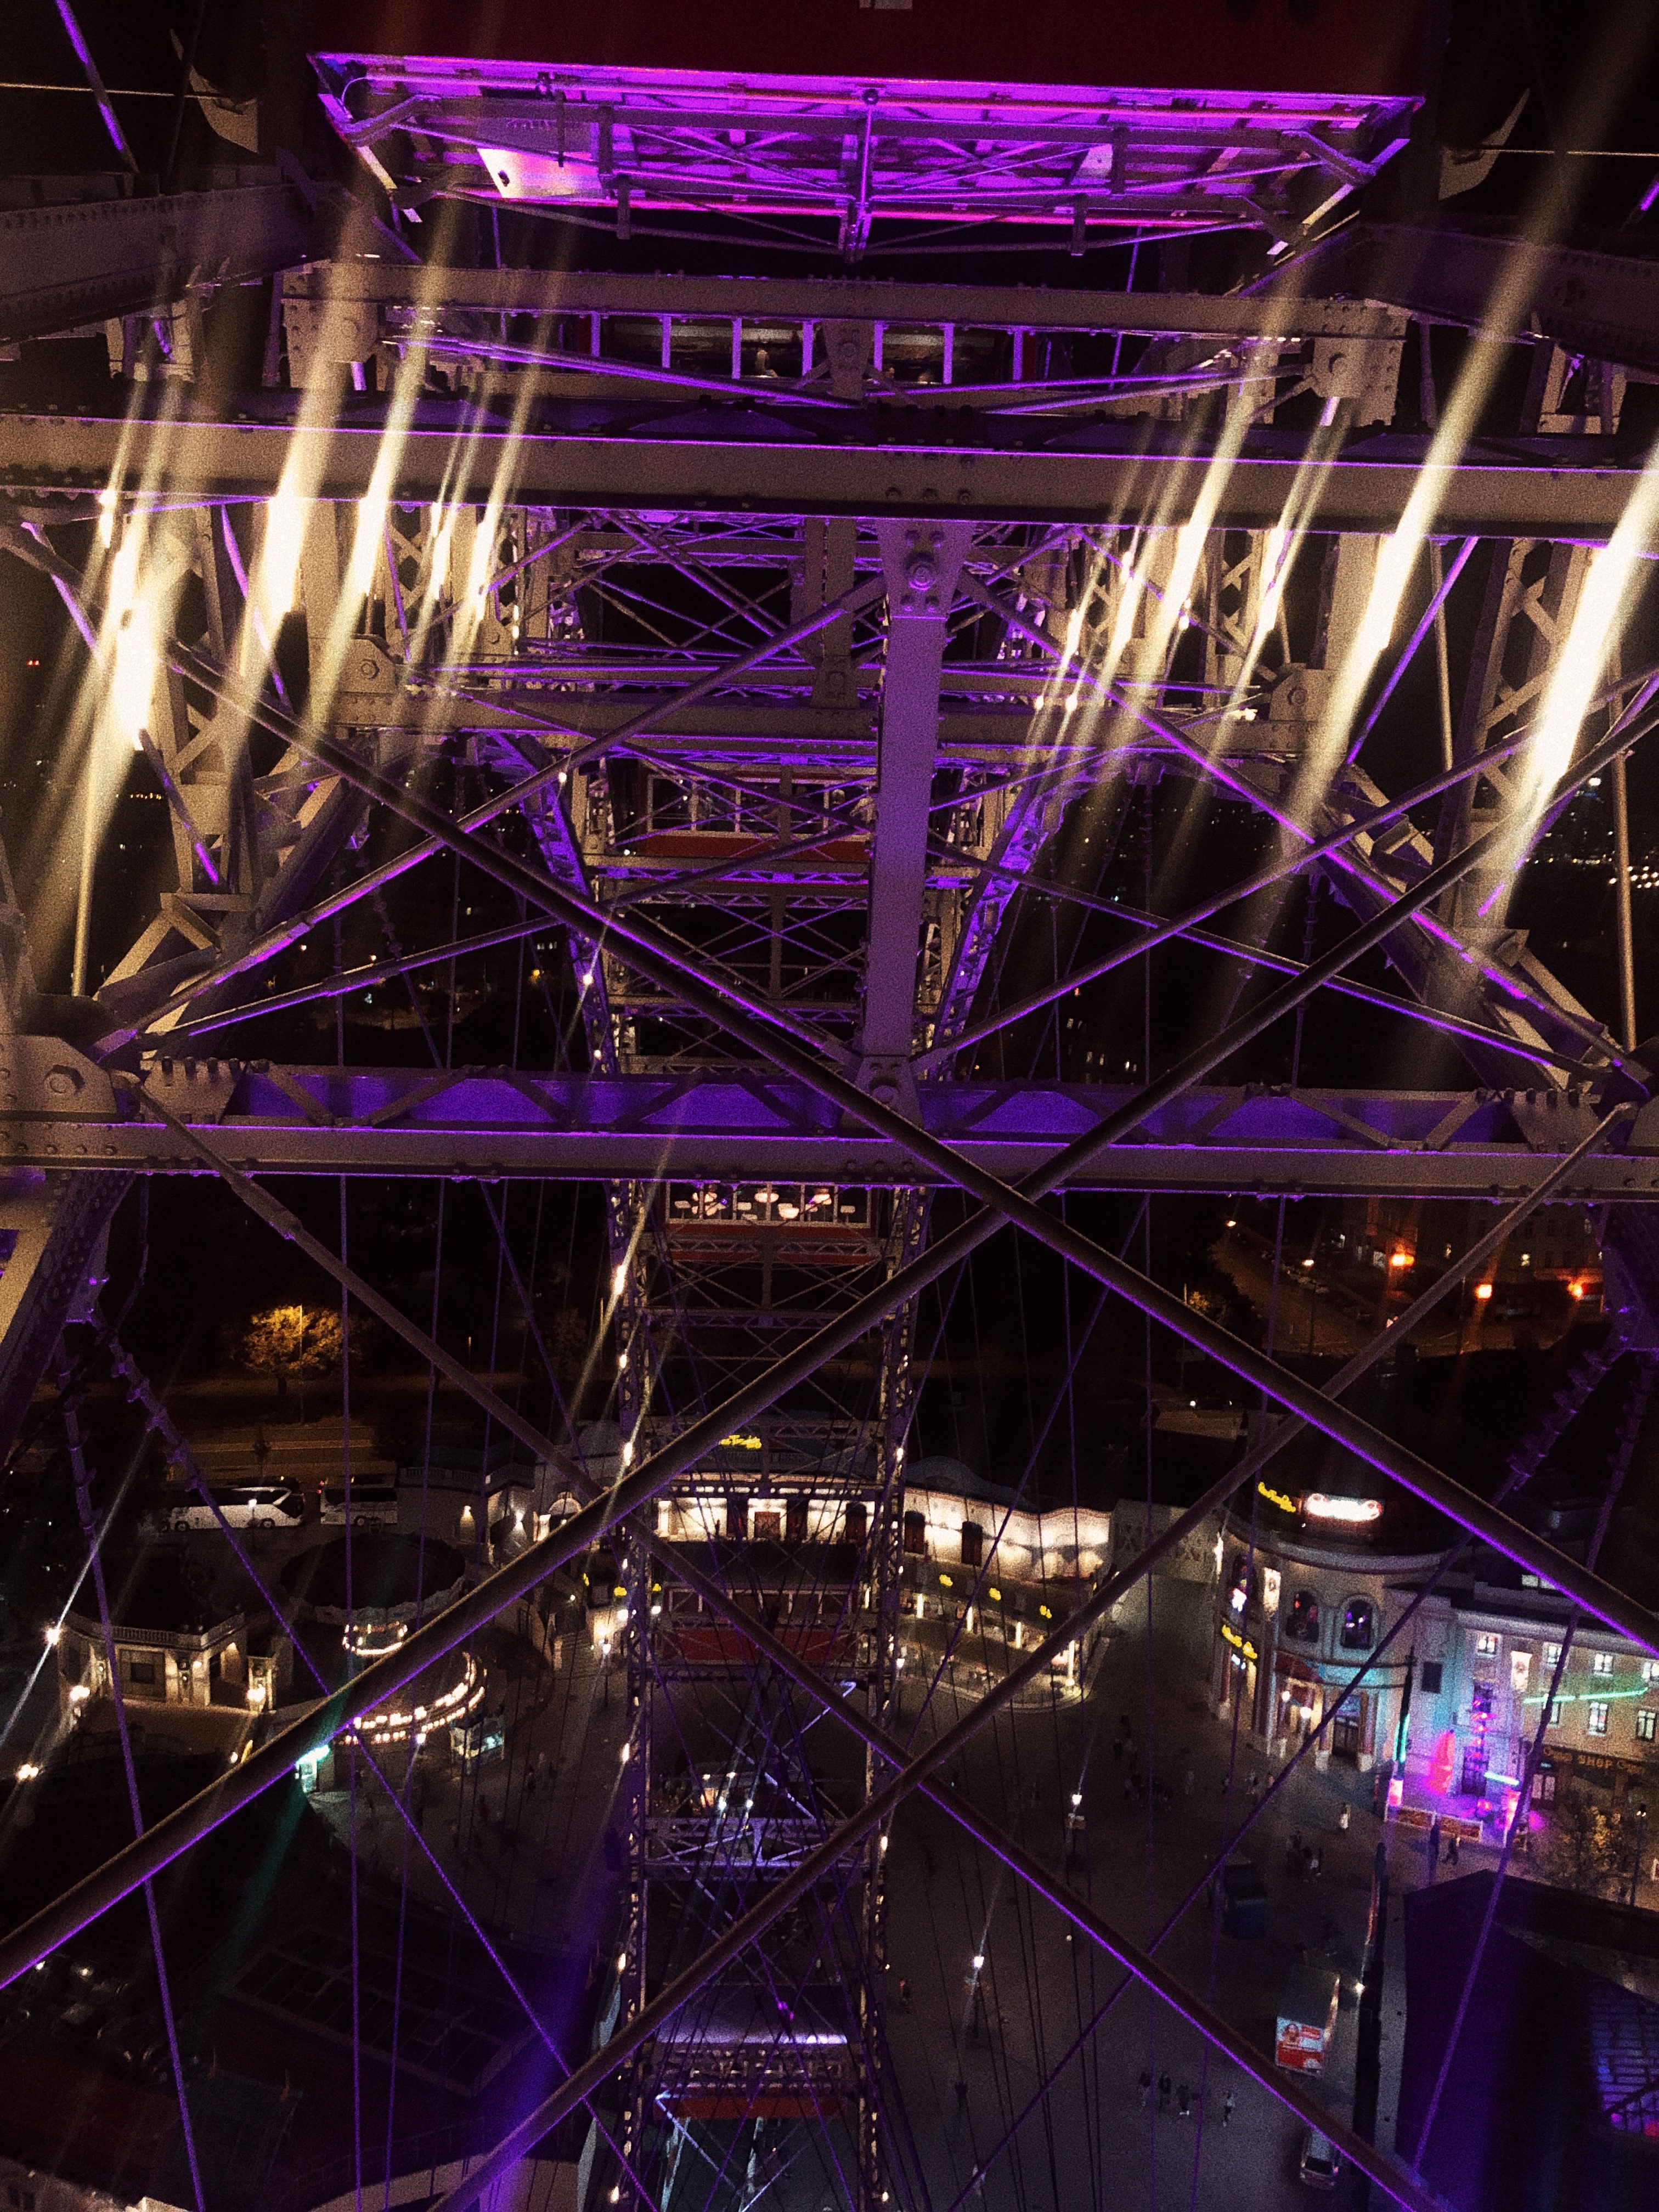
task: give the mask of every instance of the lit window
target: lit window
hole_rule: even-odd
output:
[[[1610,1653],[1598,1651],[1591,1655],[1590,1673],[1596,1676],[1610,1676],[1613,1671],[1613,1656]]]
[[[1343,1648],[1349,1650],[1370,1650],[1374,1641],[1374,1610],[1370,1602],[1363,1599],[1353,1599],[1346,1603],[1340,1632],[1340,1642]]]
[[[1311,1591],[1301,1590],[1295,1594],[1284,1626],[1284,1633],[1288,1638],[1310,1643],[1317,1643],[1320,1632],[1320,1612],[1316,1597]]]
[[[1636,1734],[1638,1741],[1650,1743],[1656,1741],[1656,1723],[1659,1722],[1659,1713],[1652,1709],[1641,1709],[1636,1714]]]
[[[1659,1660],[1650,1659],[1643,1663],[1643,1679],[1649,1683],[1659,1681]]]
[[[1557,1728],[1562,1725],[1564,1701],[1559,1698],[1552,1700],[1548,1725],[1552,1728]]]
[[[1496,1657],[1499,1649],[1499,1638],[1494,1633],[1480,1633],[1474,1638],[1474,1648],[1476,1656],[1481,1657]]]
[[[1558,1643],[1547,1643],[1543,1648],[1543,1664],[1547,1668],[1553,1669],[1559,1664],[1561,1655],[1561,1645]]]
[[[1592,1701],[1588,1704],[1586,1728],[1587,1734],[1592,1736],[1606,1736],[1607,1733],[1609,1706],[1606,1701]]]

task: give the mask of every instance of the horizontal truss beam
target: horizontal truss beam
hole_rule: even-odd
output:
[[[1396,335],[1395,318],[1361,301],[1257,295],[1213,295],[1036,287],[878,282],[862,278],[640,275],[579,270],[506,269],[445,269],[439,319],[453,313],[632,316],[650,319],[738,319],[758,327],[830,320],[1048,332],[1115,333],[1246,338],[1386,337]],[[284,280],[283,297],[433,312],[425,272],[359,262],[290,273]]]
[[[934,1169],[869,1130],[843,1125],[817,1092],[789,1077],[727,1069],[611,1078],[516,1071],[280,1066],[206,1058],[153,1066],[145,1085],[225,1163],[257,1174],[368,1174],[535,1179],[816,1180],[851,1188],[942,1183]],[[1591,1091],[1358,1091],[1230,1087],[1197,1088],[1149,1114],[1139,1131],[1108,1146],[1066,1182],[1066,1188],[1492,1198],[1525,1195],[1593,1127],[1599,1106]],[[1019,1180],[1137,1096],[1133,1086],[966,1082],[922,1085],[918,1096],[921,1129],[1001,1180]],[[76,1110],[22,1100],[0,1113],[0,1159],[15,1170],[94,1169],[107,1173],[204,1173],[202,1159],[185,1138],[124,1110],[105,1074],[64,1048],[46,1075],[81,1079]],[[1639,1114],[1621,1148],[1586,1159],[1559,1202],[1659,1201],[1659,1104]],[[698,1232],[713,1244],[722,1224],[698,1221]],[[770,1231],[786,1249],[793,1231]]]
[[[1307,495],[1310,466],[1319,484],[1304,526],[1337,533],[1391,533],[1425,477],[1434,488],[1431,529],[1455,536],[1486,535],[1601,544],[1611,537],[1641,476],[1632,465],[1577,465],[1539,440],[1536,459],[1514,451],[1427,465],[1425,439],[1360,440],[1328,458],[1299,440],[1247,451],[1219,470],[1208,450],[1140,451],[1133,426],[1075,427],[1028,446],[948,441],[933,419],[918,437],[896,418],[860,416],[853,434],[830,444],[783,438],[763,410],[726,411],[661,434],[522,433],[471,428],[462,441],[452,427],[411,428],[399,437],[390,495],[395,502],[539,505],[592,509],[940,518],[1092,526],[1109,515],[1122,526],[1178,528],[1203,504],[1213,528],[1274,529]],[[0,415],[0,485],[9,491],[81,493],[152,483],[166,501],[269,499],[289,466],[325,501],[382,495],[385,434],[379,422],[312,428],[288,422],[60,417]]]

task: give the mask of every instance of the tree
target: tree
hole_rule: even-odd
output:
[[[286,1401],[289,1381],[327,1376],[340,1366],[343,1342],[342,1320],[338,1310],[290,1304],[254,1313],[245,1323],[230,1326],[225,1333],[225,1348],[234,1362],[252,1372],[275,1376],[278,1401]],[[350,1349],[355,1358],[362,1349],[361,1326],[354,1315],[350,1332]]]
[[[1583,1784],[1568,1784],[1559,1790],[1534,1857],[1540,1870],[1553,1883],[1597,1896],[1620,1894],[1629,1878],[1637,1842],[1636,1824],[1622,1813],[1614,1811]]]

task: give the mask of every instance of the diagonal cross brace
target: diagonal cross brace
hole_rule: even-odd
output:
[[[981,1200],[988,1209],[913,1263],[923,1284],[1010,1219],[1141,1309],[1509,1556],[1575,1595],[1586,1609],[1659,1655],[1659,1627],[1650,1613],[1492,1509],[1368,1424],[1200,1315],[1037,1205],[1036,1200],[1109,1145],[1139,1128],[1152,1108],[1171,1102],[1241,1045],[1260,1034],[1480,864],[1507,834],[1499,826],[1473,842],[1128,1103],[1047,1162],[1041,1172],[1014,1190],[806,1053],[776,1029],[764,1008],[750,1008],[697,976],[672,943],[640,920],[612,923],[612,935],[640,972],[660,981],[755,1051]],[[487,840],[459,830],[431,801],[407,791],[335,741],[266,709],[253,709],[258,720],[526,900],[582,928],[603,927],[600,912]],[[851,1311],[868,1323],[893,1310],[908,1293],[911,1268],[902,1268]],[[1576,787],[1629,748],[1630,736],[1620,732],[1584,754],[1560,787]],[[193,674],[202,673],[192,656],[181,655]]]
[[[289,1771],[292,1763],[411,1679],[687,1471],[719,1443],[994,1234],[999,1213],[974,1216],[821,1330],[817,1335],[699,1419],[559,1531],[531,1548],[260,1751],[74,1887],[0,1948],[1,1985]],[[1204,1072],[1189,1061],[1010,1192],[823,1068],[808,1065],[807,1079],[914,1152],[945,1163],[944,1170],[1152,1315],[1480,1536],[1521,1561],[1650,1650],[1659,1650],[1659,1630],[1644,1610],[1467,1492],[1365,1423],[1237,1341],[1037,1208],[1033,1203],[1102,1145],[1111,1141]],[[1416,902],[1431,897],[1480,855],[1480,841],[1369,923],[1199,1055],[1206,1066],[1295,1005],[1382,934]],[[198,1146],[206,1159],[254,1209],[297,1242],[306,1234],[276,1200]],[[538,902],[550,894],[534,874],[484,845],[482,864],[521,875]],[[417,806],[453,836],[444,817],[352,763],[405,808]],[[759,1033],[771,1058],[781,1052],[769,1030],[726,1010],[729,1024]],[[185,1126],[151,1103],[155,1111],[194,1144]]]

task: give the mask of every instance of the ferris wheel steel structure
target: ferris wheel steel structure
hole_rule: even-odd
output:
[[[268,391],[226,422],[200,410],[186,386],[137,385],[125,419],[0,416],[0,546],[45,572],[109,677],[125,613],[149,625],[155,659],[141,734],[166,800],[178,882],[64,1035],[34,1030],[24,920],[9,897],[0,1426],[12,1436],[64,1334],[125,1359],[95,1312],[99,1249],[135,1176],[213,1176],[564,1479],[581,1509],[0,1945],[8,1981],[601,1538],[626,1541],[625,1909],[612,2037],[503,2140],[447,2202],[461,2212],[566,2115],[613,2086],[602,2130],[617,2202],[671,2194],[680,2137],[758,2118],[790,2127],[852,2212],[926,2196],[892,2076],[884,2014],[884,1857],[893,1814],[919,1793],[1401,2203],[1434,2203],[1419,2175],[1342,2127],[1004,1826],[946,1786],[946,1765],[1304,1422],[1324,1431],[1658,1655],[1659,1622],[1627,1596],[1384,1436],[1340,1401],[1383,1339],[1322,1392],[1202,1316],[1041,1203],[1053,1190],[1358,1191],[1504,1199],[1486,1250],[1535,1205],[1569,1199],[1607,1206],[1622,1344],[1651,1348],[1659,1290],[1659,1112],[1626,1019],[1617,1034],[1554,979],[1503,918],[1526,843],[1595,775],[1613,770],[1659,715],[1659,672],[1603,662],[1540,786],[1553,684],[1588,605],[1595,550],[1652,495],[1613,440],[1620,385],[1603,373],[1597,452],[1571,409],[1574,362],[1547,336],[1522,440],[1503,455],[1393,433],[1410,302],[404,266],[366,258],[292,270],[280,283],[289,392]],[[1008,1223],[1267,1394],[1292,1417],[919,1752],[894,1727],[905,1454],[924,1358],[916,1299]],[[270,1175],[603,1180],[617,1432],[545,1434],[303,1226],[260,1179]],[[270,1008],[336,1001],[436,965],[560,932],[574,983],[585,1066],[307,1066],[260,1056],[253,1026]],[[1284,976],[1175,1067],[1134,1087],[982,1072],[1003,1035],[1159,941]],[[1040,901],[1073,920],[1099,911],[1067,848],[1080,822],[1113,850],[1162,778],[1254,811],[1279,840],[1273,855],[1184,916],[1112,904],[1121,941],[1004,996],[1001,961]],[[1397,149],[1376,118],[1287,124],[1261,182],[1242,198],[1216,137],[1163,117],[1069,125],[1109,199],[1162,161],[1142,227],[1261,222],[1279,246],[1301,246],[1330,189],[1352,189]],[[1320,992],[1346,989],[1458,1043],[1476,1081],[1466,1091],[1393,1092],[1372,1085],[1265,1097],[1217,1079],[1231,1054]],[[1492,541],[1473,664],[1445,759],[1409,790],[1385,791],[1364,742],[1474,549]],[[518,919],[410,945],[386,918],[369,961],[289,984],[280,967],[309,933],[438,862],[471,869]],[[735,154],[731,117],[688,111],[558,141],[627,227],[649,195],[626,164],[679,161],[741,200],[777,150]],[[413,184],[477,197],[451,172],[483,123],[465,87],[382,88],[388,104],[345,135],[383,151],[415,130],[424,165]],[[1351,918],[1316,960],[1206,926],[1316,872]],[[1025,123],[1017,150],[1000,143],[1005,218],[1052,203],[1053,119]],[[884,114],[866,135],[846,239],[862,251],[880,207],[881,160],[904,152]],[[483,118],[513,146],[520,183],[570,126],[531,102]],[[858,1776],[838,1802],[805,1748],[809,1711],[851,1740]],[[303,615],[310,684],[303,710],[282,694],[273,622]],[[963,216],[961,161],[927,167],[917,118],[906,187]],[[824,1362],[874,1334],[880,1358],[862,1398],[823,1388]],[[778,1525],[762,1534],[733,1455],[753,1449]],[[789,149],[789,192],[809,191],[824,136],[816,123]],[[946,1188],[984,1209],[935,1233],[932,1195]],[[1388,990],[1347,974],[1380,948]],[[1321,562],[1316,590],[1290,593],[1294,562]],[[1316,429],[1272,427],[1313,394]]]

